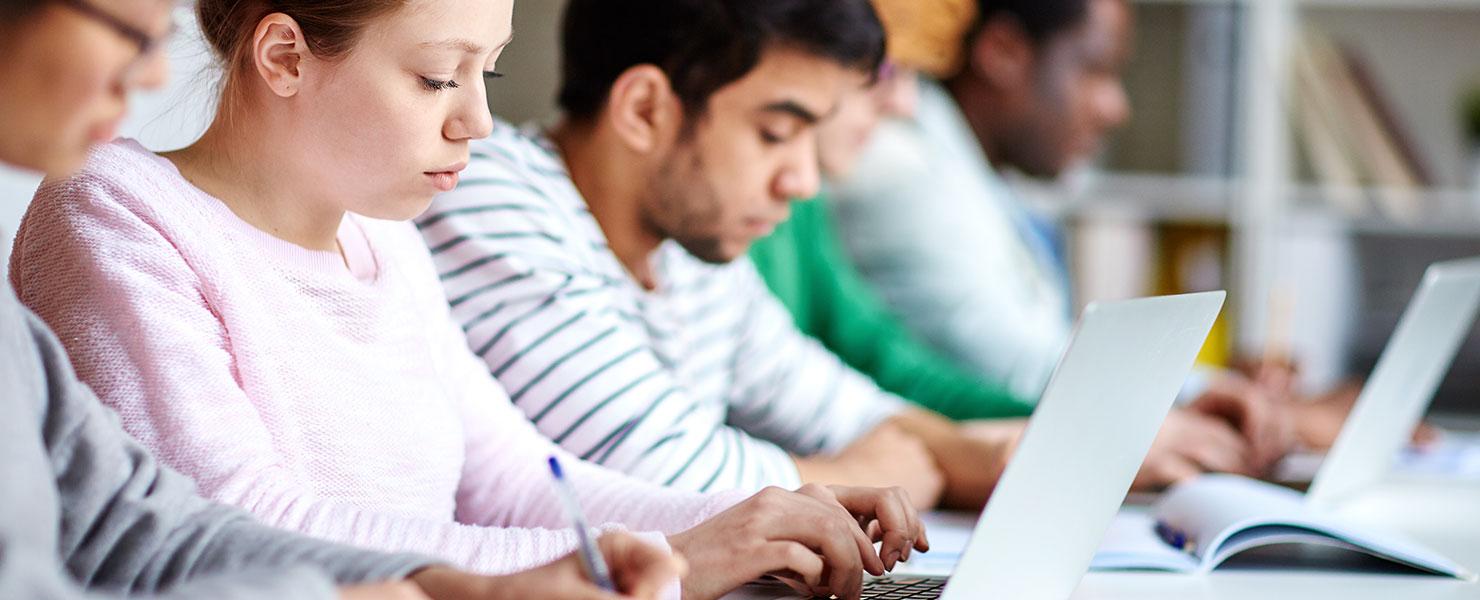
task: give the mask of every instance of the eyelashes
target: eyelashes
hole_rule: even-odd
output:
[[[461,87],[456,81],[450,80],[438,80],[422,77],[421,80],[424,87],[429,90],[436,92],[451,89],[455,89]]]
[[[434,92],[438,92],[450,89],[456,89],[462,87],[456,80],[439,80],[425,77],[421,77],[421,84],[428,90]],[[494,71],[486,71],[481,74],[487,80],[494,80],[502,78],[504,74]]]

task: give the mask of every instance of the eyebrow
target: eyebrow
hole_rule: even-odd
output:
[[[484,46],[472,40],[464,38],[455,38],[432,42],[423,42],[417,46],[424,48],[448,49],[459,50],[471,54],[484,54],[489,52]],[[502,42],[495,46],[495,49],[504,48],[512,42],[513,36],[512,34]]]
[[[792,100],[785,100],[768,104],[761,108],[759,112],[766,113],[779,113],[788,115],[798,119],[810,126],[819,123],[825,116],[819,115],[811,110]]]

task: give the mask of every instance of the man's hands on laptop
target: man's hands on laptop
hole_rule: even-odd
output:
[[[1217,377],[1203,394],[1186,407],[1175,409],[1168,415],[1133,485],[1137,490],[1157,490],[1207,472],[1224,472],[1256,477],[1265,476],[1296,444],[1295,418],[1284,401],[1273,397],[1266,388],[1237,374],[1228,373]]]
[[[903,488],[860,488],[809,484],[792,493],[771,487],[692,529],[669,537],[669,543],[690,565],[690,575],[682,581],[685,600],[706,600],[716,598],[746,583],[770,574],[803,594],[856,600],[861,594],[863,572],[880,576],[913,551],[927,551],[929,546],[922,523]],[[883,542],[877,552],[873,543]]]

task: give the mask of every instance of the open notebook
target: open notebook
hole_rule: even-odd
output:
[[[1351,527],[1336,517],[1335,507],[1378,481],[1390,471],[1480,312],[1480,258],[1431,264],[1342,429],[1339,438],[1317,471],[1308,494],[1232,475],[1204,476],[1171,489],[1148,516],[1122,513],[1093,564],[1099,569],[1211,570],[1234,555],[1253,548],[1283,544],[1307,544],[1352,550],[1431,573],[1473,580],[1464,568],[1396,533]]]
[[[1300,493],[1282,487],[1237,476],[1208,475],[1175,487],[1168,491],[1148,514],[1124,512],[1118,516],[1092,564],[1092,570],[1152,570],[1186,572],[1208,572],[1239,553],[1257,548],[1285,544],[1303,544],[1334,547],[1359,552],[1425,572],[1474,581],[1476,574],[1398,533],[1349,526],[1326,513],[1311,507]]]

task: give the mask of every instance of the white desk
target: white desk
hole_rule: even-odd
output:
[[[1076,600],[1160,600],[1233,599],[1283,600],[1336,599],[1371,600],[1480,600],[1480,585],[1432,576],[1239,566],[1226,568],[1207,575],[1144,573],[1093,572],[1086,575],[1072,598]],[[1480,571],[1480,481],[1439,483],[1414,480],[1394,480],[1342,509],[1343,514],[1353,519],[1399,529],[1475,571]],[[775,596],[738,592],[727,597],[732,600],[751,600]]]

